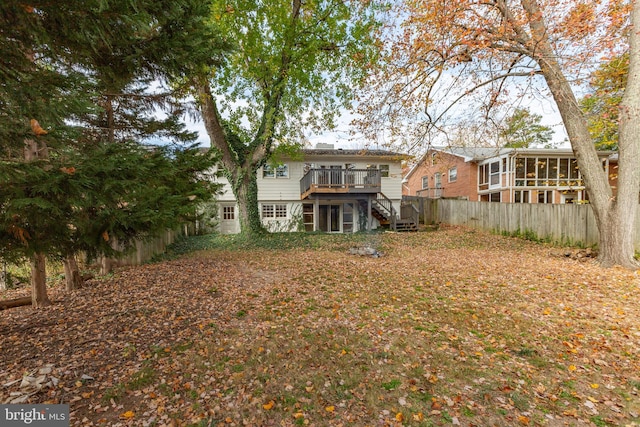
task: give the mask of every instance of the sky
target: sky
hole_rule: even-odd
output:
[[[307,134],[308,146],[313,147],[318,143],[334,144],[336,148],[350,149],[377,148],[388,148],[390,147],[377,145],[375,141],[368,141],[360,134],[354,133],[351,123],[356,116],[351,112],[345,109],[336,121],[336,129],[318,133]],[[559,148],[569,148],[566,132],[554,101],[539,94],[522,97],[512,100],[514,107],[527,108],[532,112],[542,116],[541,124],[550,127],[554,132],[552,142]],[[206,132],[203,122],[191,117],[185,119],[187,128],[198,133],[199,137],[197,141],[202,146],[206,147],[210,146],[210,140]],[[417,152],[426,147],[418,145]],[[420,153],[407,153],[411,155]],[[402,152],[407,150],[398,149]]]

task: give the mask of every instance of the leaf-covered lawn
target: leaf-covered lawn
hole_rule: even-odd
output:
[[[92,282],[70,296],[57,287],[51,291],[56,305],[36,311],[26,308],[3,311],[0,318],[0,401],[70,403],[73,425],[316,426],[396,426],[640,425],[640,274],[620,269],[604,270],[591,261],[581,262],[563,257],[564,250],[460,228],[446,228],[439,231],[407,234],[384,233],[367,237],[311,236],[291,245],[203,250],[167,261],[119,271],[114,277]],[[349,246],[368,239],[384,254],[380,259],[349,254]]]

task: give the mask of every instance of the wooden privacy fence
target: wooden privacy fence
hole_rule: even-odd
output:
[[[167,247],[176,241],[179,237],[193,235],[195,234],[195,226],[192,224],[185,224],[173,230],[168,230],[153,239],[141,241],[137,241],[135,249],[116,259],[108,259],[102,258],[100,261],[102,272],[104,274],[110,271],[113,266],[121,266],[140,265],[150,260],[155,256],[164,253]]]
[[[444,199],[425,199],[423,201],[423,216],[425,224],[441,223],[453,225],[463,225],[479,229],[498,232],[531,234],[539,238],[569,244],[593,245],[598,243],[598,231],[591,206],[587,204],[542,204],[474,202],[464,200]],[[640,250],[640,215],[636,215],[636,223],[633,231],[636,250]]]

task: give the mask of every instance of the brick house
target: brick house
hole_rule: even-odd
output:
[[[581,203],[588,199],[576,159],[571,149],[537,149],[450,147],[432,147],[406,174],[403,181],[403,195],[433,198],[459,198],[474,201],[482,201],[516,203]],[[597,152],[608,175],[615,186],[617,159],[613,152]]]

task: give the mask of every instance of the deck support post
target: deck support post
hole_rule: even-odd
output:
[[[313,208],[314,210],[314,223],[313,230],[318,232],[319,228],[319,199],[316,197],[314,200]]]
[[[372,200],[371,195],[368,195],[367,200],[367,231],[371,232],[372,228]]]

